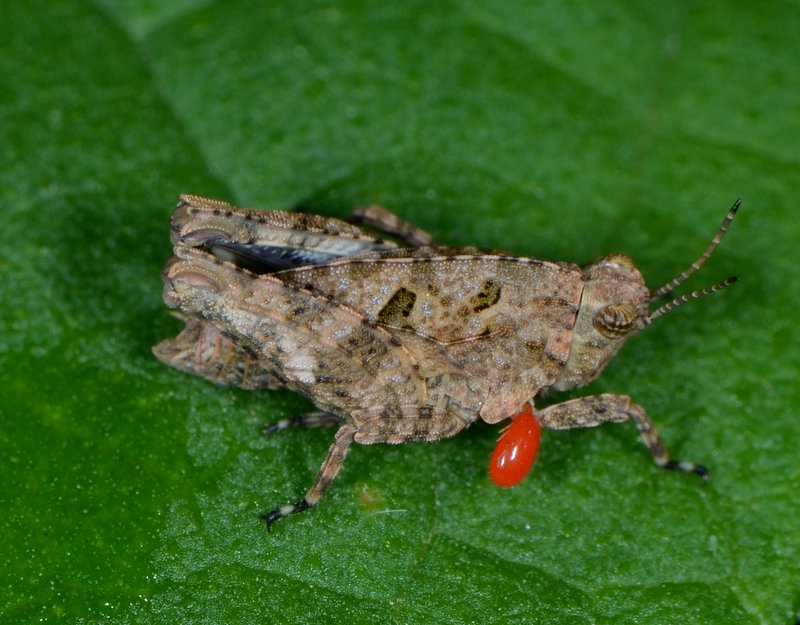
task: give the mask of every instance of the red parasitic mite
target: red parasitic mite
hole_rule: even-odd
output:
[[[539,449],[540,437],[540,425],[529,402],[522,409],[503,430],[491,457],[489,468],[490,479],[496,485],[502,487],[512,487],[522,482],[531,470]]]

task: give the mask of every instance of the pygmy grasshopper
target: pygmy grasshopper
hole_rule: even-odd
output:
[[[406,248],[344,221],[301,213],[239,209],[228,203],[183,195],[171,218],[174,255],[163,268],[164,302],[187,321],[180,335],[157,345],[153,352],[165,363],[220,383],[252,389],[286,387],[309,398],[320,410],[265,427],[267,434],[292,426],[338,425],[337,433],[313,485],[301,501],[272,510],[263,517],[268,523],[318,504],[336,476],[353,441],[363,444],[433,441],[452,436],[479,419],[493,424],[513,416],[543,393],[580,387],[595,379],[628,338],[680,304],[727,287],[735,278],[683,295],[649,312],[650,304],[674,290],[702,266],[724,236],[741,202],[734,203],[708,248],[690,267],[661,288],[650,291],[630,257],[615,253],[585,266],[462,248],[438,247],[431,237],[378,206],[356,211],[361,221],[407,242]],[[536,411],[543,428],[562,429],[633,420],[658,467],[708,475],[703,465],[672,460],[645,410],[625,395],[603,394],[564,401]]]

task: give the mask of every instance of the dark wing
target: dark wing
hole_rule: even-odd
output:
[[[225,202],[184,195],[171,216],[172,241],[176,250],[196,248],[257,274],[262,275],[293,268],[324,263],[337,259],[371,252],[397,249],[397,245],[374,235],[356,226],[334,218],[289,211],[267,211],[239,208]]]

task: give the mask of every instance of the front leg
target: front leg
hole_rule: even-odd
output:
[[[549,406],[536,413],[542,427],[553,429],[565,429],[581,427],[594,427],[606,422],[620,422],[632,418],[644,442],[648,446],[656,464],[662,468],[696,473],[706,479],[709,471],[702,465],[687,461],[671,460],[668,452],[661,440],[650,417],[641,406],[633,402],[629,396],[606,394],[580,398]]]

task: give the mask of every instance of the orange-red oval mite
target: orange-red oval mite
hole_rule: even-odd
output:
[[[531,470],[539,448],[540,438],[540,425],[533,412],[531,405],[526,403],[522,411],[513,417],[512,421],[502,432],[491,458],[489,466],[489,473],[491,481],[496,485],[502,487],[512,487],[521,482]]]

